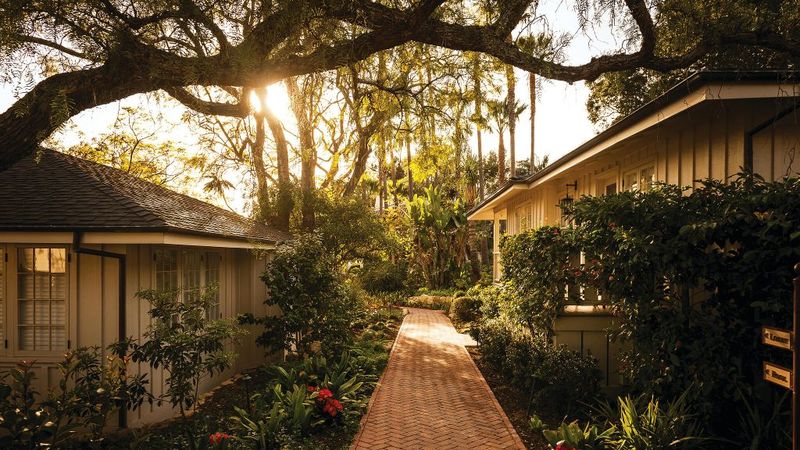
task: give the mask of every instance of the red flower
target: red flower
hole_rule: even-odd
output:
[[[309,385],[308,387],[307,385],[307,391],[310,393],[312,393],[316,391],[317,389],[317,387]]]
[[[576,450],[576,449],[568,447],[564,442],[565,441],[562,441],[556,444],[555,450]]]
[[[225,433],[217,432],[209,436],[209,440],[211,445],[218,445],[224,441],[225,440],[231,438],[231,436]]]
[[[336,417],[337,414],[343,410],[343,407],[339,401],[330,397],[325,403],[322,411],[332,417]]]
[[[324,401],[328,399],[333,397],[333,393],[328,389],[320,389],[318,393],[318,395],[317,399],[320,401]]]

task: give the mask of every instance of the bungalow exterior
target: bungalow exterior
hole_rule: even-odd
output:
[[[467,216],[469,220],[494,222],[494,236],[511,235],[542,226],[560,224],[562,220],[559,203],[585,195],[604,195],[626,190],[647,189],[656,181],[692,187],[704,179],[728,180],[745,168],[750,169],[770,181],[800,172],[800,161],[794,161],[800,151],[800,72],[698,72],[535,174],[511,180],[472,209]],[[602,307],[584,304],[568,306],[556,321],[556,342],[598,358],[608,387],[621,385],[617,361],[619,346],[609,341],[606,331],[613,319]],[[498,239],[494,239],[493,277],[498,281],[502,273]]]
[[[61,360],[65,351],[85,346],[106,346],[126,336],[141,339],[150,322],[147,303],[135,297],[140,289],[179,290],[181,295],[191,295],[210,283],[218,284],[217,304],[207,312],[212,317],[234,317],[241,313],[270,314],[263,302],[267,296],[267,288],[259,278],[271,250],[290,237],[285,233],[251,221],[233,213],[142,180],[124,172],[43,148],[0,174],[0,352],[0,373],[14,366],[19,360],[34,360],[39,393],[57,386],[60,376],[55,364]],[[234,349],[239,355],[233,368],[203,383],[203,393],[240,370],[265,363],[264,350],[256,347],[252,332]],[[127,414],[127,426],[136,426],[169,418],[176,413],[167,405],[145,405]],[[129,366],[135,373],[147,373],[153,395],[164,391],[165,373],[141,363]]]

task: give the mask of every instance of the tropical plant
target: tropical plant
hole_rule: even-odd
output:
[[[423,278],[427,286],[432,289],[451,286],[459,278],[472,278],[474,274],[470,273],[469,244],[465,206],[458,199],[450,203],[443,195],[438,186],[425,187],[423,195],[416,195],[408,204],[409,219],[412,225],[412,260],[414,267]]]
[[[542,430],[542,434],[552,450],[606,450],[606,441],[611,438],[616,430],[613,426],[601,431],[596,425],[589,423],[581,427],[577,420],[569,423],[562,422],[557,429],[552,430],[548,429]],[[638,450],[649,449],[655,449],[661,447],[643,447]]]
[[[231,319],[208,319],[207,311],[215,301],[215,286],[199,291],[196,295],[185,296],[180,302],[176,291],[142,290],[136,296],[152,306],[148,313],[152,320],[144,335],[145,343],[132,343],[132,361],[144,362],[155,368],[163,367],[167,375],[165,380],[166,388],[158,399],[159,403],[166,401],[173,407],[178,407],[181,415],[185,420],[187,409],[197,407],[201,379],[221,373],[231,367],[236,355],[227,349],[227,344],[237,341],[242,332]],[[186,425],[185,430],[191,448],[196,450],[195,431]]]
[[[690,410],[695,403],[694,398],[698,393],[696,387],[690,387],[674,400],[664,403],[651,396],[643,395],[635,398],[628,396],[618,398],[616,409],[607,402],[601,403],[596,409],[602,419],[614,425],[612,433],[604,438],[605,442],[613,448],[621,450],[658,449],[686,449],[703,448],[709,441],[705,434],[696,414]]]
[[[253,418],[250,412],[234,406],[236,413],[232,418],[236,427],[243,435],[236,438],[249,447],[255,450],[271,450],[281,448],[280,434],[282,430],[283,425],[286,420],[286,413],[279,402],[275,402],[263,418]]]

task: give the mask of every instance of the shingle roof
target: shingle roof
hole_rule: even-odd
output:
[[[0,173],[0,230],[9,231],[129,231],[176,232],[248,241],[273,243],[290,239],[288,234],[245,218],[234,213],[132,176],[123,171],[47,149],[42,150],[21,160],[9,169]]]

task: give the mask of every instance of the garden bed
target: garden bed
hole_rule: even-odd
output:
[[[233,417],[236,413],[235,407],[247,410],[250,404],[249,397],[256,393],[265,392],[275,381],[275,374],[265,366],[257,368],[236,376],[228,382],[222,384],[207,395],[195,413],[188,418],[191,427],[201,431],[200,435],[209,435],[219,432],[235,435]],[[182,431],[184,425],[176,418],[134,430],[126,430],[106,438],[104,448],[115,449],[142,448],[185,448],[185,436]],[[286,437],[290,442],[290,448],[307,449],[344,449],[349,447],[359,429],[360,418],[366,411],[366,405],[346,421],[329,423],[313,429],[310,435],[303,437]],[[368,354],[379,369],[374,375],[376,379],[381,375],[388,361],[388,355],[400,326],[401,320],[384,321],[377,330],[369,327],[365,330],[361,330],[356,340],[355,348],[370,348],[373,353]],[[289,369],[297,365],[297,362],[285,362],[279,366]],[[374,385],[369,385],[364,393],[368,399],[374,389]],[[233,443],[229,448],[250,448],[239,443]]]

